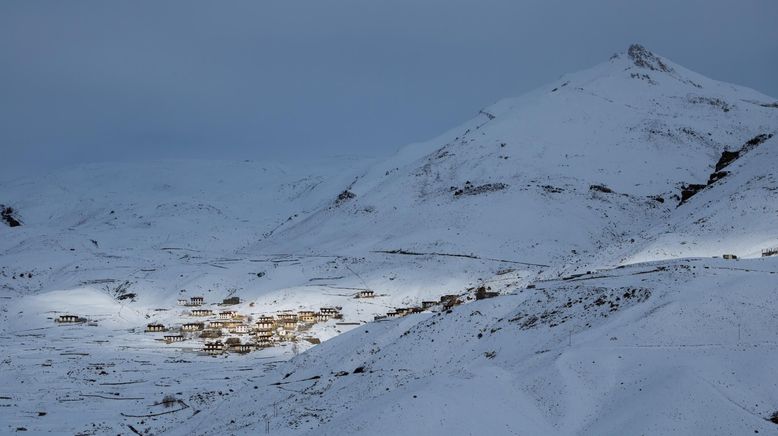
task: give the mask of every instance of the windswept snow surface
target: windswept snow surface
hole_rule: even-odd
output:
[[[13,207],[22,227],[0,226],[0,385],[0,432],[107,434],[735,434],[776,432],[768,418],[778,409],[775,381],[778,257],[760,257],[763,249],[778,247],[778,136],[778,112],[771,98],[745,88],[713,81],[636,46],[604,63],[481,110],[474,119],[428,142],[410,145],[383,162],[343,159],[294,168],[253,162],[164,161],[151,163],[85,165],[42,177],[0,183],[0,203]],[[242,298],[232,309],[252,317],[284,311],[340,306],[344,318],[316,324],[304,336],[324,341],[320,346],[301,339],[247,354],[204,355],[200,338],[165,345],[160,334],[142,332],[148,322],[176,326],[198,320],[176,301],[203,295],[206,309],[221,311],[224,297]],[[373,322],[375,316],[447,295],[456,294],[465,304],[447,310],[438,305],[422,313]],[[719,174],[715,167],[724,151],[741,151]],[[79,324],[57,324],[55,317],[73,313],[89,320]],[[482,285],[501,296],[474,302],[475,288]],[[682,190],[689,184],[698,192],[681,203]],[[354,299],[359,290],[374,290],[376,298]]]

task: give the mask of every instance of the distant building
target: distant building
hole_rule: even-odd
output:
[[[263,331],[259,331],[255,334],[258,339],[268,339],[272,338],[274,333],[271,331],[265,330],[261,330]]]
[[[224,305],[235,305],[240,304],[240,298],[238,297],[231,297],[224,299],[222,303]]]
[[[778,255],[778,247],[774,248],[763,249],[761,252],[762,257],[768,257]]]
[[[247,344],[236,344],[230,346],[230,351],[238,353],[247,353],[251,351],[252,351],[252,349],[251,345]]]
[[[406,307],[404,308],[399,308],[395,309],[395,313],[396,312],[398,316],[404,316],[409,314],[414,313],[414,308]]]
[[[204,329],[204,324],[202,323],[186,323],[182,325],[181,330],[184,331],[200,331]]]
[[[189,301],[185,299],[178,299],[177,302],[177,304],[181,306],[185,306],[189,304]]]
[[[164,340],[169,343],[175,342],[179,342],[184,340],[184,336],[182,335],[164,335]]]
[[[271,330],[274,328],[275,324],[273,321],[259,320],[255,325],[258,330]]]
[[[453,307],[462,303],[459,299],[458,295],[445,295],[440,297],[440,302],[443,306],[445,309],[449,309]]]
[[[203,339],[211,339],[218,338],[222,337],[222,333],[221,329],[207,329],[202,331],[199,337]]]
[[[220,341],[216,341],[212,342],[206,342],[204,347],[204,351],[207,353],[212,354],[221,354],[224,350],[224,344]]]
[[[723,258],[729,260],[735,260],[739,258],[736,255],[732,254],[725,254],[724,253]]]
[[[439,303],[436,301],[422,301],[422,308],[426,310],[437,305]]]
[[[372,298],[376,295],[374,295],[374,291],[370,290],[362,290],[357,294],[357,298]]]
[[[272,346],[272,342],[268,339],[258,339],[256,343],[257,347],[264,348],[270,347]]]
[[[209,309],[194,309],[190,312],[192,316],[211,316],[213,313],[213,311]]]
[[[320,313],[327,315],[333,316],[339,314],[340,312],[339,308],[329,307],[323,307],[321,308],[320,309]]]
[[[148,324],[145,331],[148,332],[163,332],[166,330],[164,324],[152,323]]]
[[[225,327],[225,322],[219,320],[209,321],[209,328],[216,329],[226,328]]]
[[[499,296],[499,292],[493,292],[491,291],[491,287],[479,286],[481,287],[478,287],[475,293],[476,300],[480,300],[484,299],[493,298]]]
[[[190,305],[195,306],[199,306],[204,304],[204,298],[199,296],[195,297],[191,297],[190,300]]]
[[[219,313],[219,318],[222,319],[231,319],[235,317],[238,313],[235,311],[224,311]]]
[[[277,315],[277,318],[282,321],[296,321],[297,319],[297,314],[293,313],[281,313]]]
[[[55,322],[64,323],[73,323],[82,322],[85,320],[76,315],[66,314],[67,315],[62,315],[57,318]]]
[[[300,322],[307,323],[315,323],[316,321],[316,315],[314,311],[301,311],[299,312],[298,313],[298,318]]]
[[[234,326],[231,330],[233,333],[242,334],[247,334],[249,331],[249,326],[245,324],[239,324],[241,325]]]

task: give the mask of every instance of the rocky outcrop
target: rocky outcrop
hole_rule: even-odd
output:
[[[339,205],[347,201],[356,197],[356,194],[348,190],[343,190],[337,197],[337,198],[334,204]]]
[[[489,183],[476,186],[469,181],[467,181],[462,188],[452,187],[453,195],[456,197],[464,195],[476,195],[489,192],[493,192],[502,190],[507,188],[509,185],[502,183]]]
[[[21,221],[15,216],[15,210],[11,207],[0,204],[0,220],[6,224],[10,227],[17,227],[22,225]]]
[[[654,71],[660,71],[670,73],[674,72],[673,68],[664,63],[660,58],[644,47],[639,44],[632,44],[629,48],[627,53],[636,66]]]
[[[730,172],[722,170],[726,167],[746,153],[773,137],[773,134],[760,134],[749,140],[745,143],[737,150],[731,151],[725,150],[716,164],[714,172],[710,174],[708,181],[705,185],[699,184],[692,184],[684,185],[681,189],[681,199],[679,205],[681,205],[697,193],[706,187],[711,185],[727,176]]]

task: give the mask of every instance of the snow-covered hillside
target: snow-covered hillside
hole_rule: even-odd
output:
[[[458,307],[451,311],[418,315],[365,326],[330,341],[279,367],[272,374],[230,396],[215,412],[219,419],[198,415],[173,433],[184,434],[194,431],[211,434],[250,432],[270,424],[270,434],[360,434],[383,435],[410,434],[747,434],[776,432],[775,424],[766,420],[778,409],[777,383],[772,376],[776,370],[778,311],[774,303],[778,259],[732,261],[697,259],[634,265],[574,279],[549,281],[504,297],[484,300]]]
[[[22,226],[0,225],[0,343],[6,351],[1,364],[0,430],[67,433],[280,434],[628,434],[667,433],[730,434],[775,431],[775,424],[765,421],[778,407],[769,375],[775,370],[775,257],[760,258],[763,249],[778,247],[778,136],[778,109],[775,100],[749,89],[713,81],[635,45],[591,69],[566,76],[531,93],[482,109],[475,118],[429,142],[409,145],[385,161],[333,160],[319,165],[292,167],[250,162],[167,161],[152,163],[86,165],[43,177],[0,183],[0,202]],[[225,297],[241,298],[232,308],[252,322],[263,315],[338,307],[341,318],[319,322],[290,339],[248,354],[202,355],[203,341],[190,336],[168,345],[143,328],[154,323],[177,327],[197,319],[178,301],[204,296],[203,310],[218,312]],[[458,299],[463,305],[436,304],[419,313],[371,322],[399,308]],[[87,324],[58,325],[52,320],[63,313],[84,316]],[[475,301],[476,289],[481,287],[500,296]],[[354,298],[359,291],[374,292],[372,298]],[[721,260],[724,253],[740,256],[741,260]]]
[[[408,146],[394,158],[378,164],[348,189],[357,196],[334,208],[323,209],[259,245],[272,247],[303,246],[314,252],[330,251],[361,253],[371,250],[402,249],[423,252],[473,253],[489,257],[544,264],[570,263],[573,249],[577,260],[634,239],[640,231],[662,219],[665,211],[676,207],[683,184],[705,183],[722,151],[737,148],[757,135],[774,132],[778,123],[778,110],[762,105],[774,101],[754,91],[713,81],[660,58],[638,45],[588,70],[570,75],[519,98],[507,99],[482,110],[476,118],[430,142]],[[596,266],[614,265],[606,255]]]

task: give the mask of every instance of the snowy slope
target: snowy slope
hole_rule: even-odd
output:
[[[394,157],[374,163],[346,158],[308,167],[197,161],[88,165],[42,177],[0,183],[0,203],[14,206],[22,227],[0,226],[0,344],[9,351],[0,364],[0,419],[6,432],[22,427],[32,432],[178,434],[270,433],[275,434],[667,434],[732,434],[776,429],[765,420],[778,406],[769,376],[775,369],[775,311],[771,302],[778,265],[773,258],[728,261],[711,258],[730,252],[749,259],[778,244],[776,209],[778,139],[774,137],[748,149],[723,169],[728,173],[679,205],[683,186],[707,183],[724,151],[735,151],[756,137],[778,131],[778,111],[770,98],[748,89],[711,80],[635,46],[604,63],[482,110],[476,118],[430,141],[405,147]],[[318,347],[301,340],[242,356],[204,357],[196,340],[166,346],[141,330],[148,321],[177,325],[188,317],[175,300],[202,294],[215,311],[223,297],[241,296],[237,310],[250,316],[339,305],[347,323],[318,323],[309,334],[326,342]],[[372,317],[445,294],[458,294],[468,305],[378,322]],[[91,325],[56,326],[52,318],[67,311],[88,317]],[[471,303],[474,288],[484,284],[503,296]],[[181,400],[172,411],[160,400],[169,394]],[[354,299],[359,290],[375,290],[376,299]]]
[[[505,100],[483,110],[476,118],[430,142],[407,147],[396,158],[380,163],[348,189],[357,197],[316,213],[257,245],[281,250],[291,245],[315,252],[361,253],[372,250],[401,249],[424,252],[474,253],[489,257],[545,264],[568,261],[572,249],[579,255],[597,252],[614,243],[623,243],[636,237],[630,233],[652,225],[662,216],[662,208],[673,208],[682,185],[706,180],[722,150],[736,147],[758,134],[773,132],[778,124],[778,110],[757,104],[773,100],[751,90],[710,80],[636,46],[589,70],[573,74],[521,97]],[[614,196],[591,190],[591,185],[602,185],[616,192]],[[668,201],[658,204],[655,195]]]
[[[778,262],[774,259],[739,261],[700,259],[635,265],[576,279],[542,282],[534,289],[518,290],[515,294],[456,307],[451,313],[422,314],[362,327],[332,340],[284,364],[259,383],[260,389],[245,387],[220,406],[216,423],[206,416],[194,419],[174,434],[197,430],[207,435],[264,428],[269,420],[272,434],[694,434],[738,434],[775,431],[775,425],[766,420],[778,407],[775,382],[771,376],[776,370],[776,307],[773,303]]]
[[[627,262],[683,257],[714,256],[730,253],[743,257],[759,257],[763,249],[778,247],[778,161],[778,137],[768,140],[726,167],[727,175],[697,194],[671,214],[665,222],[656,226],[654,233]]]

